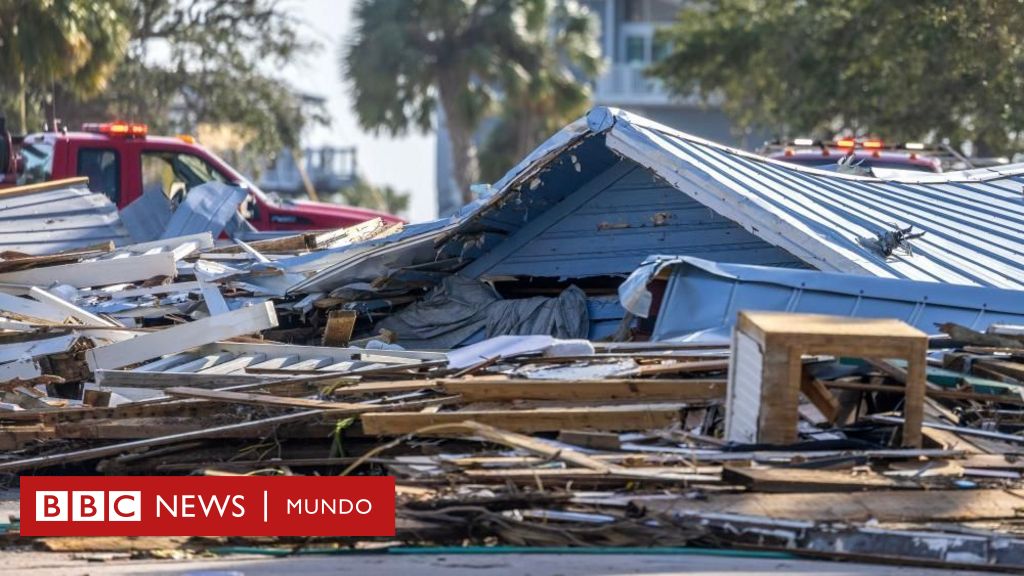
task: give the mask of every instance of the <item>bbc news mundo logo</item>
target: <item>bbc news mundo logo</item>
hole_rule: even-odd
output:
[[[36,491],[35,496],[35,522],[140,522],[142,518],[141,510],[142,492],[138,491]]]

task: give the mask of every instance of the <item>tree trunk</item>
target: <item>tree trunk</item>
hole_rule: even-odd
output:
[[[460,92],[465,89],[468,79],[461,81],[457,74],[442,74],[439,80],[439,95],[444,112],[456,184],[459,186],[462,203],[469,203],[474,199],[470,186],[476,183],[479,175],[479,169],[473,133],[476,127],[471,125],[467,112],[460,101]]]
[[[27,95],[26,83],[24,70],[19,70],[17,77],[17,89],[18,111],[19,124],[16,134],[25,134],[28,132],[27,127],[27,107],[26,103]]]

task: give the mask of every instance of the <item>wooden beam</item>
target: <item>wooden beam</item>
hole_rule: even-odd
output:
[[[155,332],[144,334],[133,339],[93,349],[87,352],[87,360],[91,370],[117,368],[165,355],[177,353],[223,339],[255,333],[277,326],[277,319],[273,303],[268,301],[258,305],[243,308],[226,313],[171,327]]]
[[[170,396],[210,400],[228,403],[261,406],[287,407],[292,408],[350,410],[365,408],[366,405],[301,398],[286,397],[264,394],[210,390],[188,387],[174,387],[164,390],[164,394]]]
[[[614,401],[625,399],[637,401],[654,400],[702,401],[724,399],[726,392],[726,380],[718,380],[525,380],[479,381],[469,380],[438,380],[439,384],[448,392],[462,395],[467,402],[481,401],[546,400]]]
[[[88,185],[88,177],[73,177],[13,187],[0,190],[0,196],[7,197],[22,195],[74,187],[84,187]]]
[[[145,255],[43,267],[12,272],[0,273],[0,282],[26,285],[49,286],[56,283],[71,285],[78,288],[116,284],[145,280],[157,276],[166,276],[173,277],[176,273],[175,256],[171,253],[157,253]]]
[[[418,413],[368,413],[361,417],[364,432],[373,435],[399,435],[412,433],[428,426],[472,421],[512,431],[523,432],[557,431],[565,429],[587,429],[616,431],[660,429],[680,420],[681,404],[640,404],[615,406],[541,408],[525,410],[465,410],[430,414]]]
[[[925,392],[928,397],[945,399],[982,401],[1020,405],[1024,405],[1024,399],[1010,394],[990,394],[959,390],[948,390],[929,387]],[[868,392],[879,392],[901,394],[905,393],[905,388],[900,386],[839,381],[819,381],[823,386],[834,389],[853,390]]]
[[[81,322],[86,325],[93,326],[124,327],[123,325],[115,321],[106,319],[91,313],[65,300],[37,287],[34,286],[29,289],[29,297],[43,304],[59,310],[64,314]],[[124,339],[132,338],[134,335],[130,333],[123,333]]]
[[[850,471],[819,470],[792,468],[754,468],[734,466],[727,466],[723,468],[722,482],[744,485],[756,492],[824,492],[904,489],[921,489],[919,482],[891,478],[875,473],[854,473]]]
[[[1024,492],[1016,490],[983,489],[979,490],[957,490],[838,492],[780,494],[731,494],[709,495],[705,501],[689,500],[682,498],[670,502],[645,501],[649,513],[688,514],[721,513],[828,522],[897,522],[960,521],[1017,519],[1024,504]]]

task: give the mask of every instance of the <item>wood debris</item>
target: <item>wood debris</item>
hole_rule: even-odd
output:
[[[369,317],[383,312],[349,304],[343,293],[291,293],[316,272],[345,262],[342,247],[398,232],[374,222],[339,231],[242,242],[216,240],[206,232],[127,246],[96,246],[42,256],[5,255],[0,265],[0,474],[358,474],[395,476],[398,486],[398,541],[432,545],[619,546],[693,546],[781,550],[812,556],[1024,571],[1024,341],[1019,327],[997,326],[985,333],[947,323],[941,327],[951,339],[939,340],[895,321],[865,322],[796,315],[740,315],[733,343],[560,341],[532,336],[507,336],[453,352],[405,349],[375,331]],[[190,221],[180,227],[190,233],[201,226]]]

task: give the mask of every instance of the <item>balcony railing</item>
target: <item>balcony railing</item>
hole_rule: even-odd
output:
[[[647,76],[645,72],[649,64],[643,63],[616,63],[607,67],[605,73],[595,82],[595,103],[602,105],[682,105],[694,106],[701,103],[697,95],[682,97],[670,94],[661,80]]]

